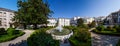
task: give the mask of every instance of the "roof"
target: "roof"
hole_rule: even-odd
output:
[[[60,19],[71,19],[69,18],[57,18]]]
[[[11,12],[16,12],[13,10],[8,9],[4,8],[1,8],[0,6],[0,11],[4,11]]]

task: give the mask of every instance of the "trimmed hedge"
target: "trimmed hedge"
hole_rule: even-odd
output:
[[[22,34],[26,34],[24,32],[17,30],[13,29],[16,33],[17,31],[17,33],[13,35],[13,34],[11,36],[11,33],[13,33],[11,30],[7,30],[7,33],[3,35],[0,35],[0,42],[4,42],[12,40],[18,37],[24,35]]]
[[[114,27],[110,26],[106,27],[106,28],[103,26],[97,26],[99,27],[95,27],[97,28],[92,31],[98,34],[108,35],[119,36],[120,36],[120,31],[119,33],[120,26],[112,26]]]
[[[74,46],[91,46],[92,44],[91,43],[91,39],[90,39],[86,42],[81,42],[76,39],[73,37],[72,36],[69,40],[71,45]]]
[[[91,35],[87,28],[73,27],[75,28],[72,28],[73,33],[74,32],[73,36],[69,38],[69,42],[70,42],[72,46],[91,46]]]
[[[98,34],[107,35],[116,36],[120,36],[120,33],[116,33],[110,32],[106,32],[94,31],[95,30],[91,31]]]
[[[41,28],[43,29],[36,30],[27,40],[28,46],[59,46],[59,41],[53,39],[51,35],[46,33],[46,29],[47,30],[51,28]]]

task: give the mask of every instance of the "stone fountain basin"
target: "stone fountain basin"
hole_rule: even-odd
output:
[[[67,35],[71,33],[73,31],[71,31],[67,29],[63,29],[61,32],[57,29],[53,29],[52,32],[52,34],[57,35]]]
[[[73,35],[73,32],[72,31],[67,29],[63,29],[61,32],[57,29],[53,29],[51,34],[53,38],[53,39],[58,40],[64,40],[70,38],[71,35]]]

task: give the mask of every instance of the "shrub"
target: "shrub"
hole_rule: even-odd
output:
[[[45,29],[41,29],[34,32],[27,40],[28,46],[59,46],[59,41],[53,40],[52,36],[50,34],[46,34],[45,31],[47,29],[43,28]]]
[[[18,32],[18,33],[14,35],[6,34],[0,36],[0,42],[3,42],[15,39],[16,38],[23,35],[25,33],[21,31]]]
[[[72,26],[64,26],[64,28],[71,30],[72,30],[76,27]]]
[[[116,29],[116,32],[120,32],[120,26],[117,25],[113,27]]]
[[[108,31],[112,31],[113,28],[110,26],[109,26],[105,29]]]
[[[120,27],[117,25],[116,25],[112,27],[115,28],[115,29]]]
[[[7,32],[9,35],[14,35],[20,32],[18,31],[17,31],[13,28],[9,28],[8,27]]]
[[[88,32],[88,29],[82,28],[77,28],[72,31],[74,31],[74,35],[73,36],[79,41],[81,41],[86,42],[90,37],[90,32]]]
[[[96,27],[97,30],[100,31],[104,31],[105,27],[103,25],[101,26]]]
[[[80,28],[76,27],[76,29],[75,27],[73,31],[74,31],[73,37],[72,35],[69,39],[69,40],[72,46],[91,46],[91,36],[90,32],[87,32],[89,31],[85,28]]]
[[[76,35],[76,38],[80,41],[87,42],[90,37],[90,33],[87,31],[81,30],[83,31],[78,31]]]
[[[0,35],[6,34],[6,32],[4,28],[0,28]]]
[[[117,32],[117,30],[113,28],[111,31],[116,32]]]
[[[115,27],[108,26],[106,29],[106,31],[118,32],[115,30],[119,27],[117,26],[113,26]]]
[[[118,31],[116,32],[120,32],[120,28],[115,29]]]
[[[91,28],[96,27],[96,22],[94,21],[91,23],[87,25]]]

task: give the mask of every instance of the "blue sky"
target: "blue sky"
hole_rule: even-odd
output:
[[[48,0],[48,1],[50,5],[50,9],[55,13],[51,15],[53,16],[52,17],[58,18],[59,17],[70,18],[75,16],[88,17],[104,16],[106,16],[110,14],[111,12],[118,11],[120,8],[120,0]],[[18,0],[0,0],[0,7],[6,8],[14,10],[17,10],[17,3],[16,5],[17,1]]]

